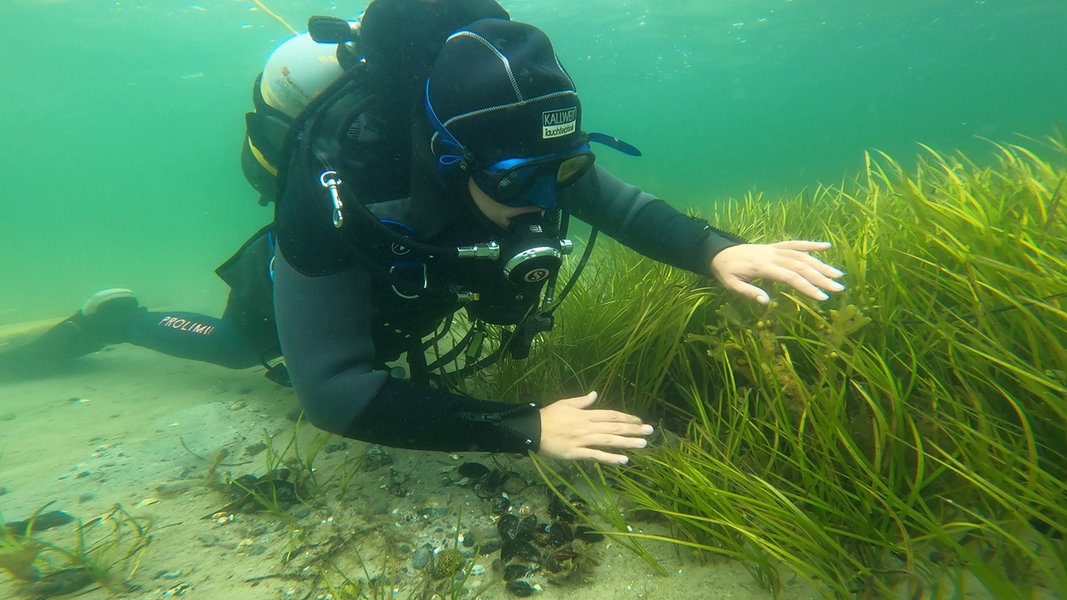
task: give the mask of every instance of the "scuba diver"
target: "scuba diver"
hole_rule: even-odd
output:
[[[634,415],[595,407],[597,393],[545,403],[516,404],[472,398],[433,384],[437,364],[426,364],[426,350],[458,311],[465,310],[470,330],[451,355],[467,352],[486,324],[506,327],[499,351],[523,358],[535,333],[550,329],[559,265],[572,246],[565,236],[569,217],[577,218],[649,258],[717,280],[728,289],[765,304],[770,296],[752,280],[779,281],[816,300],[842,289],[840,272],[809,254],[829,249],[829,243],[798,241],[755,245],[676,210],[665,202],[622,181],[596,163],[592,143],[631,153],[636,150],[612,137],[582,130],[582,104],[547,35],[532,25],[516,22],[494,0],[376,0],[369,5],[358,26],[334,18],[311,19],[309,31],[276,50],[254,87],[255,112],[250,113],[242,165],[249,180],[275,208],[274,222],[254,236],[216,272],[232,287],[224,317],[145,311],[128,290],[104,290],[73,316],[26,347],[29,355],[74,357],[113,343],[129,342],[176,355],[234,367],[252,366],[265,356],[284,355],[284,370],[268,359],[271,374],[291,381],[308,421],[328,432],[386,446],[443,451],[538,452],[548,457],[626,464],[626,450],[644,447],[653,429]],[[319,86],[293,81],[300,61],[326,69]],[[409,372],[388,366],[405,355]]]

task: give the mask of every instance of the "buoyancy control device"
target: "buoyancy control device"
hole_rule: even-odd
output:
[[[552,227],[542,228],[538,222],[521,219],[499,239],[463,246],[448,247],[426,244],[415,239],[409,228],[383,218],[361,202],[336,172],[325,167],[319,175],[319,182],[333,204],[332,225],[337,228],[354,226],[345,220],[345,215],[354,215],[364,241],[369,231],[378,246],[401,247],[423,260],[494,261],[499,267],[502,283],[524,290],[522,308],[517,311],[508,289],[495,290],[487,295],[453,289],[435,289],[433,282],[424,280],[413,289],[410,277],[396,277],[393,289],[402,298],[422,294],[448,294],[451,301],[467,305],[473,320],[515,326],[504,345],[515,358],[524,358],[536,333],[552,329],[552,314],[587,261],[595,239],[595,230],[569,283],[556,298],[554,288],[563,256],[574,247],[566,235],[566,214]],[[246,114],[246,138],[242,153],[242,167],[247,180],[260,193],[263,206],[278,200],[290,159],[298,152],[296,138],[322,106],[330,103],[358,73],[366,71],[359,45],[359,23],[330,17],[311,17],[308,32],[287,39],[273,51],[253,87],[254,111]],[[380,265],[392,276],[392,265]],[[590,134],[592,141],[599,141],[600,134]]]

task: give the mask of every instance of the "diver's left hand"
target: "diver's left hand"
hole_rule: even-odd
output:
[[[801,293],[816,300],[825,300],[829,297],[826,292],[841,292],[845,287],[836,280],[844,275],[841,271],[821,261],[808,253],[825,251],[832,246],[829,242],[798,241],[794,240],[768,244],[743,244],[727,248],[721,251],[712,259],[710,267],[716,279],[728,289],[762,304],[770,302],[769,294],[763,289],[751,283],[754,280],[775,281],[789,285]]]

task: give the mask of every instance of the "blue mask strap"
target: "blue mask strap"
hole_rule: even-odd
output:
[[[464,163],[466,159],[466,155],[464,147],[447,129],[437,116],[431,104],[429,96],[429,78],[426,82],[425,99],[425,108],[432,124],[439,137],[439,141],[443,144],[455,148],[457,154],[443,154],[438,157],[439,168],[443,170],[451,170]]]
[[[638,148],[616,137],[601,133],[587,133],[589,142],[596,142],[605,145],[630,156],[641,157],[642,153]]]

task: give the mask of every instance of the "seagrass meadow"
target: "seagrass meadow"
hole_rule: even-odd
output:
[[[827,239],[835,244],[826,259],[846,272],[847,291],[819,305],[778,289],[768,307],[739,300],[693,276],[647,261],[616,246],[604,249],[560,311],[556,333],[540,341],[526,363],[504,363],[486,384],[513,398],[546,397],[597,389],[603,398],[660,422],[662,435],[649,451],[634,454],[629,469],[563,468],[538,460],[538,466],[565,499],[580,493],[588,506],[617,525],[616,539],[642,550],[641,521],[667,520],[679,548],[715,559],[740,560],[759,584],[775,592],[793,578],[803,578],[827,597],[998,598],[1062,597],[1067,587],[1067,268],[1067,148],[1061,135],[1020,145],[990,143],[995,159],[987,165],[924,147],[914,167],[905,168],[886,155],[868,154],[864,171],[854,180],[775,200],[755,194],[720,203],[709,219],[752,240]]]

